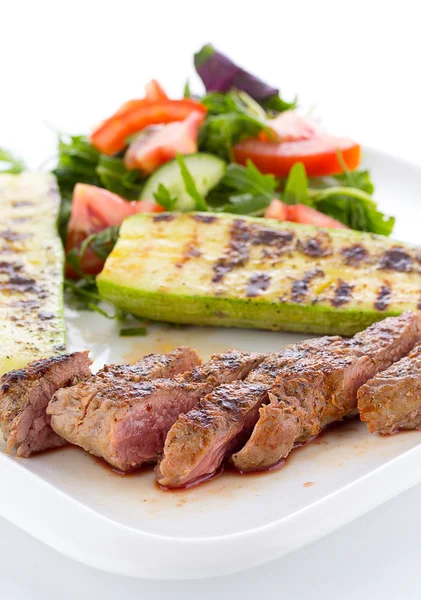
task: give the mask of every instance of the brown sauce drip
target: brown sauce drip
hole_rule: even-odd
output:
[[[282,458],[276,463],[268,467],[259,468],[252,471],[244,472],[235,468],[228,457],[214,473],[204,475],[182,486],[175,488],[160,485],[156,480],[155,484],[162,492],[180,493],[212,481],[217,478],[225,474],[238,477],[258,477],[277,472],[287,464],[290,454],[287,458]],[[46,454],[51,452],[62,451],[66,449],[75,448],[88,455],[94,460],[96,464],[104,469],[110,474],[120,477],[140,476],[146,472],[150,472],[155,468],[155,464],[145,464],[138,468],[130,471],[122,471],[114,467],[108,463],[102,458],[86,453],[83,449],[76,446],[68,445],[42,451],[37,454]],[[304,448],[309,444],[320,439],[329,432],[342,428],[346,424],[352,419],[348,418],[342,421],[332,423],[325,428],[317,435],[304,442],[296,443],[291,451],[295,456],[297,451]],[[408,429],[401,432],[409,433]],[[398,432],[396,432],[388,435],[393,435]]]
[[[129,477],[142,474],[153,470],[156,465],[151,463],[147,464],[144,464],[137,468],[127,471],[123,471],[115,467],[108,463],[105,459],[89,454],[96,464],[100,466],[108,472],[119,477]]]

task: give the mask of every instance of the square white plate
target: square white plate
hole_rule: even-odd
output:
[[[0,443],[0,475],[2,483],[0,514],[41,540],[67,555],[92,566],[126,575],[161,579],[205,577],[238,571],[281,556],[341,526],[421,480],[421,433],[413,431],[387,438],[369,434],[364,424],[355,420],[326,432],[315,442],[293,452],[284,468],[270,473],[242,476],[230,471],[199,487],[176,492],[163,492],[155,485],[153,472],[146,470],[136,475],[119,476],[79,449],[68,447],[26,459],[17,459],[4,454],[4,445]],[[233,347],[246,350],[273,351],[304,336],[230,329],[151,327],[145,338],[119,338],[115,324],[96,314],[80,314],[67,310],[68,350],[90,348],[97,368],[108,362],[131,362],[147,352],[165,352],[181,344],[196,347],[203,357]],[[421,169],[373,150],[365,150],[365,163],[371,170],[382,209],[398,216],[394,238],[414,242],[419,240],[418,218],[421,214]]]

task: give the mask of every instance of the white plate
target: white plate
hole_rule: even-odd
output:
[[[2,482],[0,514],[57,550],[86,564],[117,573],[146,578],[191,578],[225,574],[263,563],[287,553],[341,526],[421,480],[421,433],[413,432],[382,438],[368,433],[364,424],[354,421],[330,431],[308,446],[293,452],[283,469],[270,473],[247,476],[228,473],[189,491],[163,492],[156,488],[152,471],[124,477],[118,476],[81,450],[69,447],[27,459],[17,459],[0,452],[0,478]],[[95,359],[95,368],[106,362],[133,361],[142,354],[153,351],[165,352],[180,344],[193,345],[204,355],[234,347],[258,351],[273,351],[304,336],[289,334],[223,329],[153,327],[146,338],[117,338],[115,324],[95,314],[78,314],[68,310],[68,344],[70,350],[90,348]],[[382,208],[399,216],[394,237],[414,242],[418,241],[421,189],[421,169],[373,150],[366,150],[366,166],[371,169]]]

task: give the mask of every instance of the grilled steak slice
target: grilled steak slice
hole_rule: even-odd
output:
[[[18,457],[29,457],[32,453],[66,444],[66,442],[50,428],[50,418],[46,412],[47,405],[56,390],[72,385],[82,378],[89,376],[91,362],[87,352],[76,352],[74,353],[31,362],[26,368],[9,372],[0,379],[0,423],[4,438],[7,442],[7,452],[11,452],[16,447]]]
[[[51,401],[48,410],[52,417],[52,426],[56,432],[72,443],[82,446],[85,450],[103,458],[118,469],[125,471],[136,469],[143,463],[156,460],[162,451],[167,433],[179,415],[191,409],[197,402],[217,385],[246,377],[250,370],[260,363],[265,357],[261,354],[232,351],[226,354],[215,355],[206,363],[172,379],[156,379],[144,382],[108,378],[107,385],[95,390],[90,385],[84,393],[84,385],[68,390],[60,390]]]
[[[258,410],[262,403],[268,401],[267,386],[243,381],[220,386],[204,398],[188,413],[180,415],[170,430],[165,442],[163,459],[157,468],[157,476],[159,484],[166,487],[181,487],[203,479],[215,473],[225,457],[241,446],[249,435],[259,416]]]
[[[390,434],[402,429],[421,429],[421,344],[418,344],[408,356],[397,362],[388,369],[378,374],[359,389],[358,394],[358,407],[361,419],[366,421],[370,432],[378,431],[383,434]]]
[[[158,378],[169,378],[187,372],[200,365],[202,362],[196,350],[186,346],[181,346],[166,354],[152,354],[144,356],[133,364],[111,365],[106,365],[94,375],[92,377],[93,384],[97,386],[113,384],[116,378],[133,382],[136,382]]]
[[[157,470],[158,482],[165,487],[180,487],[213,473],[217,470],[224,458],[240,447],[248,437],[259,416],[258,409],[263,403],[268,401],[267,391],[274,382],[281,368],[286,368],[316,349],[322,348],[341,339],[340,337],[324,337],[285,347],[279,352],[270,355],[247,375],[247,382],[237,382],[229,386],[222,386],[230,389],[230,398],[228,402],[225,389],[217,389],[211,394],[200,401],[198,405],[185,415],[181,415],[170,430],[165,445],[163,458]]]
[[[261,383],[270,386],[273,384],[281,371],[293,365],[298,361],[303,359],[312,354],[326,348],[335,342],[342,341],[342,338],[338,336],[326,336],[324,337],[311,339],[295,344],[286,346],[279,351],[270,355],[255,369],[248,374],[247,381],[257,383]]]
[[[131,383],[137,383],[163,377],[170,377],[184,373],[201,364],[201,360],[196,350],[189,347],[180,347],[167,354],[152,354],[144,356],[133,364],[111,365],[106,365],[94,375],[87,378],[70,388],[61,389],[54,400],[53,409],[48,408],[48,415],[58,413],[55,419],[59,427],[63,427],[63,431],[69,429],[69,441],[73,441],[73,437],[77,434],[77,430],[84,418],[94,410],[95,403],[107,398],[107,392],[123,395],[125,386]],[[102,413],[98,412],[96,417],[100,417]]]
[[[407,353],[421,337],[421,313],[405,313],[399,317],[392,317],[373,325],[350,340],[338,340],[317,349],[317,339],[313,343],[313,350],[295,362],[282,366],[269,394],[271,403],[260,408],[260,417],[249,440],[242,450],[233,456],[233,463],[241,472],[268,468],[287,456],[296,443],[307,441],[327,425],[355,412],[357,405],[357,393],[359,388],[379,371],[388,367]]]
[[[170,377],[187,372],[202,363],[196,350],[189,347],[180,347],[167,354],[150,354],[140,359],[133,364],[113,365],[106,365],[94,375],[76,385],[61,391],[54,400],[54,413],[58,413],[54,421],[57,427],[59,422],[65,427],[77,428],[90,411],[94,409],[95,403],[108,398],[115,394],[116,398],[123,395],[125,386],[157,378]],[[95,402],[90,402],[95,398]]]

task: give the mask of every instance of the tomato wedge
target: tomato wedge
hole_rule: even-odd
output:
[[[286,110],[274,118],[267,121],[268,127],[276,134],[278,142],[295,141],[309,139],[317,135],[320,131],[318,127],[313,123],[300,115],[296,111],[290,110]],[[267,133],[263,131],[258,136],[261,141],[270,141]]]
[[[350,139],[321,134],[309,139],[287,142],[276,143],[253,139],[245,140],[237,144],[233,149],[234,158],[237,163],[244,165],[249,158],[261,172],[274,174],[279,177],[287,177],[290,169],[296,162],[302,162],[306,169],[307,175],[311,177],[326,176],[344,172],[338,158],[338,149],[341,153],[344,163],[349,170],[354,170],[359,166],[361,154],[361,147]]]
[[[177,153],[185,155],[194,153],[198,151],[197,141],[199,128],[203,122],[205,117],[203,113],[193,112],[183,121],[159,126],[159,128],[153,126],[144,130],[139,135],[129,147],[125,155],[124,160],[125,164],[128,169],[134,169],[138,168],[147,174],[151,173],[164,163],[176,157]]]
[[[119,226],[127,217],[140,212],[163,212],[165,209],[153,201],[129,202],[117,195],[102,188],[85,184],[77,183],[73,192],[72,209],[66,237],[66,253],[75,248],[79,248],[84,240],[90,235],[112,226]],[[88,247],[81,261],[81,268],[84,273],[91,274],[97,274],[102,270],[103,261],[92,249]],[[74,270],[68,266],[67,271],[68,276],[77,276]]]
[[[288,220],[294,222],[305,224],[313,225],[326,228],[341,228],[348,229],[346,225],[335,219],[311,207],[302,204],[288,205]]]
[[[281,221],[287,221],[327,228],[347,228],[343,223],[315,209],[303,204],[287,205],[278,199],[274,198],[265,212],[264,217],[274,219]]]
[[[287,205],[278,199],[274,198],[271,203],[264,213],[265,218],[275,219],[280,221],[284,221],[288,220],[288,205]]]
[[[184,120],[193,112],[198,112],[206,115],[206,108],[198,102],[190,99],[176,100],[165,99],[154,102],[142,100],[133,100],[126,104],[126,110],[121,109],[111,117],[101,124],[91,135],[91,142],[97,149],[106,154],[111,155],[125,148],[127,138],[134,133],[138,132],[150,125],[161,124]]]

